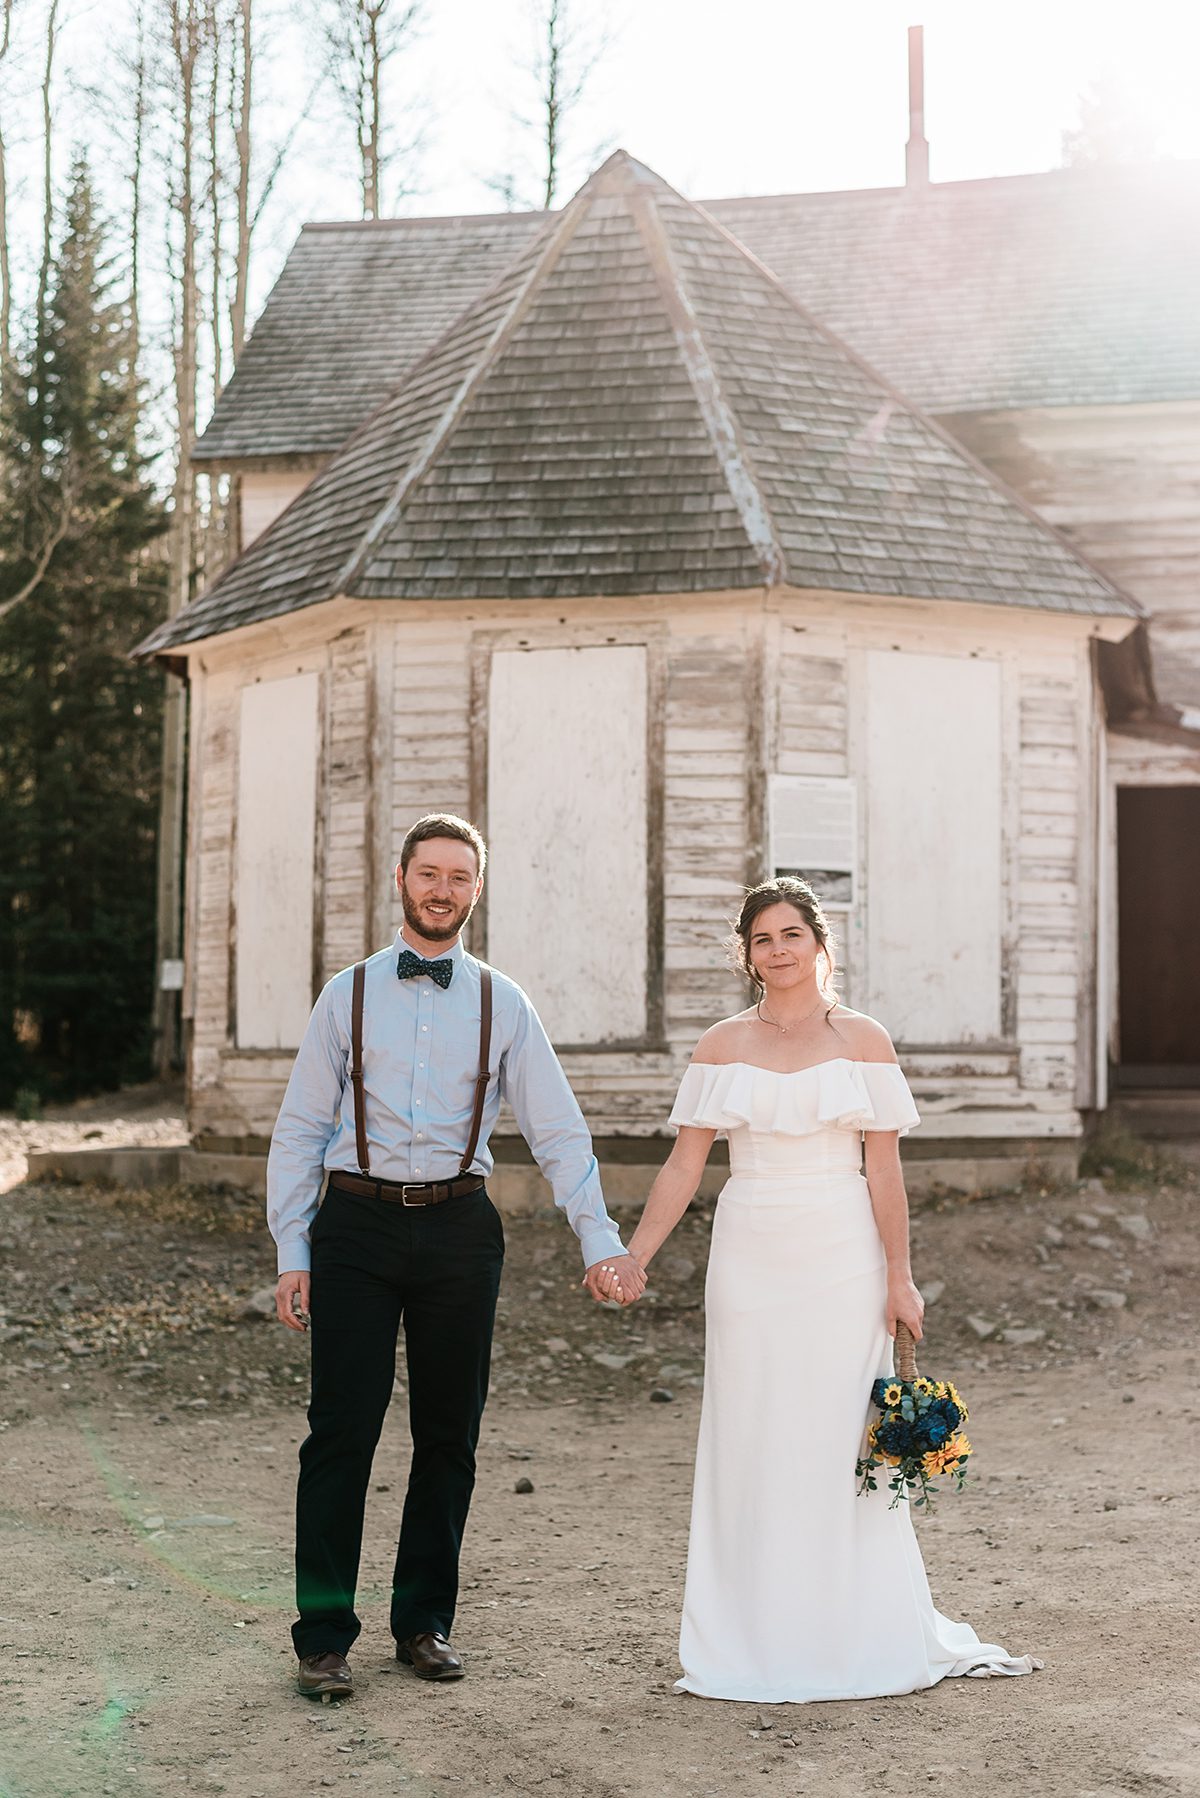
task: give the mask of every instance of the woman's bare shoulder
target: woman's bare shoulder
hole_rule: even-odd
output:
[[[889,1034],[884,1026],[870,1016],[840,1005],[831,1013],[829,1021],[842,1035],[853,1052],[853,1058],[864,1062],[895,1063],[898,1059]]]
[[[721,1065],[739,1060],[744,1046],[747,1025],[755,1018],[755,1011],[751,1008],[738,1014],[719,1021],[708,1029],[698,1041],[692,1055],[692,1062],[710,1065]]]

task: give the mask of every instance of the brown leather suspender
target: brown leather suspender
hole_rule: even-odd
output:
[[[474,1106],[467,1146],[459,1172],[464,1175],[469,1171],[480,1133],[489,1078],[490,1046],[492,1022],[492,976],[490,968],[481,963],[479,967],[481,1011],[480,1024],[479,1072],[475,1084]]]
[[[369,1156],[365,1117],[365,1108],[363,1084],[363,1020],[366,966],[363,961],[354,966],[352,994],[352,1050],[351,1079],[353,1087],[356,1141],[356,1150],[360,1173],[370,1178]]]
[[[366,964],[360,961],[353,969],[351,1035],[352,1058],[351,1065],[355,1122],[356,1150],[360,1174],[371,1179],[365,1115],[363,1076],[363,1024]],[[493,1009],[492,971],[487,965],[479,963],[481,1012],[480,1017],[479,1069],[475,1084],[473,1110],[468,1141],[459,1172],[460,1176],[468,1173],[479,1140],[490,1075],[490,1051]]]

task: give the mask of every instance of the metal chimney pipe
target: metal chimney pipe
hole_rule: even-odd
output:
[[[915,25],[908,28],[909,136],[906,146],[906,185],[910,187],[927,186],[929,181],[929,148],[924,129],[924,81],[923,26]]]

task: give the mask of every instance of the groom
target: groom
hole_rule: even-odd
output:
[[[474,1482],[476,1445],[487,1388],[494,1316],[504,1251],[502,1225],[483,1184],[494,1163],[486,1148],[503,1096],[580,1241],[591,1296],[637,1298],[646,1282],[607,1215],[589,1132],[536,1012],[518,985],[468,955],[460,936],[482,892],[487,847],[474,825],[451,815],[429,815],[409,829],[395,874],[405,921],[393,945],[331,979],[320,994],[301,1044],[274,1131],[268,1166],[268,1222],[278,1248],[277,1316],[291,1329],[312,1328],[310,1432],[300,1451],[296,1552],[298,1619],[292,1631],[302,1694],[344,1696],[354,1688],[346,1656],[361,1628],[354,1606],[366,1497],[374,1451],[392,1393],[398,1332],[404,1330],[413,1454],[392,1584],[391,1623],[398,1658],[425,1679],[458,1679],[465,1671],[448,1638],[456,1606],[459,1552]]]

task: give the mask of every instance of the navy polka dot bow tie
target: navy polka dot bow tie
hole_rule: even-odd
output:
[[[446,958],[430,961],[409,950],[404,950],[399,955],[397,971],[400,980],[426,975],[445,991],[451,983],[454,969],[453,959]]]

